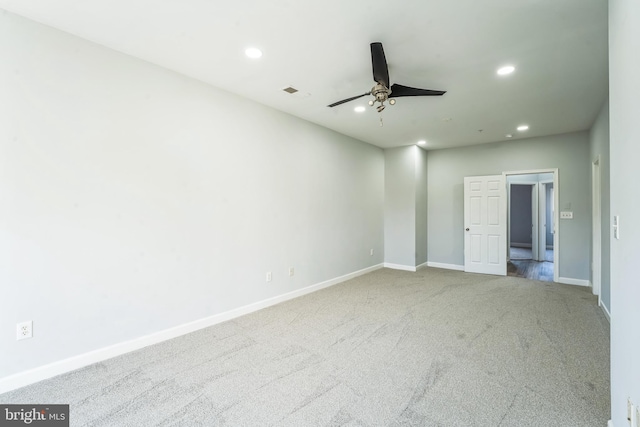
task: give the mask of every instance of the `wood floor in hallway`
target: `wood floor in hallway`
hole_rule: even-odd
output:
[[[510,253],[511,258],[507,266],[507,275],[510,276],[526,278],[528,279],[553,282],[554,278],[553,250],[546,250],[546,261],[536,261],[532,259],[531,249],[510,247]]]

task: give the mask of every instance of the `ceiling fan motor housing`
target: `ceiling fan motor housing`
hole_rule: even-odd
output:
[[[377,84],[372,88],[371,92],[374,96],[378,102],[382,103],[387,100],[390,93],[390,90],[385,87],[385,86],[381,84]]]

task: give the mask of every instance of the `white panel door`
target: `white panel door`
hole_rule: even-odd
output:
[[[506,190],[505,179],[503,175],[494,176],[464,177],[464,204],[465,244],[464,248],[465,258],[464,263],[465,271],[479,273],[499,275],[506,275],[507,246],[506,242],[507,228]]]

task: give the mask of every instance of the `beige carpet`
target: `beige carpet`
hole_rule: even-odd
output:
[[[5,394],[0,396],[1,403],[70,403],[72,426],[443,426],[605,426],[609,417],[609,326],[589,289],[510,277],[485,276],[430,268],[415,273],[384,269],[309,295],[188,335]]]

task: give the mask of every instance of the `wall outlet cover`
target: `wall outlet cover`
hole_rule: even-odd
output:
[[[21,340],[28,339],[33,337],[33,322],[31,321],[25,321],[27,322],[22,322],[17,324],[16,327],[17,327],[16,332],[16,340]]]

